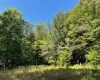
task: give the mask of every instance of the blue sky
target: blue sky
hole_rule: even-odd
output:
[[[47,22],[51,23],[53,20],[53,18],[57,13],[58,12],[60,11],[67,12],[69,11],[79,3],[79,0],[0,0],[0,12],[4,12],[7,8],[15,8],[22,12],[23,16],[23,18],[27,21],[32,22],[30,23],[36,24],[40,22]]]

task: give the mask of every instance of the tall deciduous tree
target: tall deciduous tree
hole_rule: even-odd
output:
[[[19,65],[20,63],[22,52],[21,48],[22,36],[22,31],[23,25],[22,14],[18,11],[15,9],[8,9],[8,10],[4,12],[4,13],[0,15],[0,22],[1,20],[2,24],[0,24],[0,46],[1,52],[0,54],[2,54],[3,58],[4,65],[6,66]]]

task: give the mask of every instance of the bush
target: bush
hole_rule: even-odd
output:
[[[62,51],[61,51],[60,55],[58,57],[57,64],[61,67],[68,67],[70,62],[71,56],[71,54],[66,50]]]
[[[100,57],[99,52],[96,51],[96,50],[92,50],[87,52],[89,53],[86,55],[86,57],[89,62],[89,63],[93,64],[97,64],[100,63]]]

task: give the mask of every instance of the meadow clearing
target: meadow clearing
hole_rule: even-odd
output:
[[[37,66],[22,67],[17,68],[9,70],[0,70],[0,80],[100,80],[100,66],[96,66],[96,67],[89,65],[84,65],[82,66],[78,65],[74,65],[76,66],[71,66],[68,68],[64,68],[63,66],[63,68],[52,66],[39,66],[35,67]]]

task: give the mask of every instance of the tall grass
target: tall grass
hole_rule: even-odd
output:
[[[100,80],[100,68],[98,65],[95,69],[95,67],[91,65],[85,65],[79,66],[81,65],[76,65],[74,66],[70,66],[69,68],[65,69],[66,68],[62,68],[51,66],[36,66],[38,67],[34,66],[24,67],[20,67],[15,69],[7,70],[0,70],[0,80]]]

